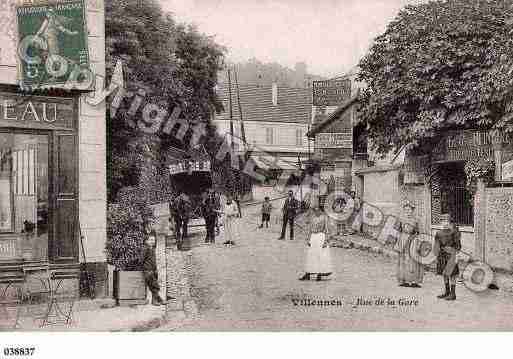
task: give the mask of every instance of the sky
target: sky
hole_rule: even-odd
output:
[[[375,37],[384,31],[387,23],[393,19],[401,8],[410,3],[417,3],[422,0],[239,0],[159,0],[165,10],[174,13],[179,22],[195,23],[200,31],[208,35],[214,35],[217,42],[228,48],[228,61],[239,62],[254,58],[264,62],[275,62],[292,68],[296,62],[307,62],[309,73],[330,77],[343,74],[355,67],[359,60],[366,52]]]

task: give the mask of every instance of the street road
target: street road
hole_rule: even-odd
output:
[[[190,331],[203,330],[227,331],[246,330],[349,330],[513,330],[513,297],[499,291],[489,291],[482,293],[471,292],[460,283],[457,288],[457,301],[449,302],[435,298],[441,291],[441,278],[427,272],[423,287],[418,289],[398,287],[395,278],[395,261],[382,256],[354,249],[331,248],[335,273],[331,280],[302,282],[297,279],[301,276],[306,245],[303,234],[298,234],[296,240],[277,241],[280,228],[273,222],[272,229],[257,229],[257,217],[246,214],[241,226],[241,234],[236,246],[228,248],[222,245],[222,234],[218,237],[216,245],[200,245],[193,248],[193,261],[191,277],[192,291],[199,310],[198,317],[187,321],[179,330]],[[334,301],[332,306],[295,305],[301,299]],[[368,305],[357,305],[358,300]]]

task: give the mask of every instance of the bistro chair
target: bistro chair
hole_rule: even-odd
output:
[[[68,325],[72,323],[73,313],[74,306],[79,297],[79,292],[78,288],[68,288],[64,285],[64,281],[69,280],[79,280],[80,276],[79,270],[75,269],[66,270],[58,270],[51,273],[48,279],[48,287],[50,295],[47,311],[40,326],[43,327],[49,325],[59,324],[63,323]]]
[[[8,324],[9,320],[9,312],[8,308],[14,308],[15,313],[14,318],[14,325],[10,328],[16,328],[18,327],[21,308],[23,301],[23,288],[25,281],[25,274],[21,271],[8,271],[0,274],[0,323],[5,319]]]

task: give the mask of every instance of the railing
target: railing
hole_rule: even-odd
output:
[[[454,221],[459,225],[469,226],[473,226],[474,215],[473,206],[473,200],[471,195],[465,186],[445,186],[441,188],[441,213],[449,213]]]

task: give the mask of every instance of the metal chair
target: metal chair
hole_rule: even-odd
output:
[[[9,322],[9,312],[7,308],[14,307],[15,313],[15,321],[12,328],[16,328],[18,327],[21,308],[23,301],[23,286],[25,282],[25,274],[21,271],[7,271],[9,272],[0,273],[0,303],[2,315]],[[15,288],[14,294],[8,289]]]
[[[74,303],[79,299],[79,289],[70,289],[63,287],[63,282],[66,280],[79,280],[80,275],[79,271],[75,269],[69,270],[59,270],[51,273],[48,279],[48,287],[50,295],[47,312],[42,321],[41,327],[48,325],[58,324],[63,323],[68,325],[72,323]],[[67,308],[63,307],[67,304]]]

